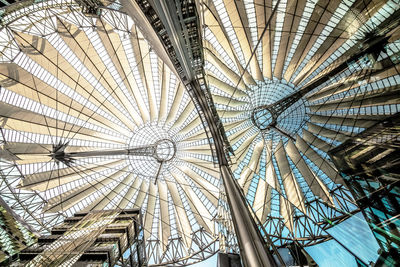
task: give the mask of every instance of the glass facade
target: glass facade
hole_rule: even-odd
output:
[[[398,50],[398,34],[388,34],[398,16],[399,5],[394,1],[371,2],[349,1],[274,1],[270,2],[217,0],[203,5],[205,70],[216,107],[232,149],[232,170],[261,225],[279,247],[294,238],[307,245],[311,245],[326,236],[326,230],[338,219],[356,212],[357,208],[345,183],[327,152],[347,139],[374,124],[380,119],[399,112],[398,86],[400,79],[396,57]],[[384,39],[385,34],[391,35],[390,40]]]
[[[362,210],[365,217],[381,248],[377,266],[394,266],[399,264],[400,252],[400,222],[399,218],[400,210],[400,177],[398,157],[400,132],[399,133],[400,117],[398,114],[384,120],[350,139],[330,152],[331,155],[334,160],[359,206]]]
[[[32,229],[28,226],[19,218],[17,216],[2,198],[0,198],[0,265],[6,265],[10,263],[17,255],[22,249],[33,244],[37,241],[37,234],[32,233]]]
[[[18,259],[10,265],[12,266],[85,266],[85,264],[91,266],[114,266],[117,264],[133,266],[146,266],[146,260],[144,252],[143,229],[141,222],[140,209],[133,209],[129,210],[120,210],[92,211],[88,213],[80,213],[68,218],[60,225],[54,226],[50,236],[41,236],[35,244],[19,253]]]

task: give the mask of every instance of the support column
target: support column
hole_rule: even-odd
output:
[[[245,267],[273,267],[277,266],[271,254],[265,245],[265,243],[249,211],[242,193],[237,184],[229,167],[221,164],[220,169],[231,213],[232,220],[234,224],[236,234],[239,244],[241,258]]]
[[[241,257],[245,267],[273,267],[277,266],[262,237],[247,206],[246,201],[229,168],[225,148],[228,148],[225,133],[222,127],[216,110],[212,102],[212,97],[207,87],[203,65],[204,60],[202,43],[200,17],[197,13],[196,1],[166,0],[134,0],[136,8],[141,8],[144,15],[158,36],[170,58],[170,62],[174,62],[176,72],[186,87],[195,105],[207,133],[211,134],[213,143],[210,141],[211,149],[217,156],[223,181],[225,186],[229,206],[239,244]],[[138,15],[130,14],[137,20]],[[123,4],[131,1],[122,0]],[[181,8],[184,3],[185,9]],[[133,12],[132,8],[128,11]],[[191,23],[187,23],[190,19]]]

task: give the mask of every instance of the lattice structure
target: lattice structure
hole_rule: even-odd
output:
[[[125,14],[112,9],[121,6],[97,2],[95,14],[89,9],[82,13],[82,2],[53,1],[36,3],[13,12],[8,10],[2,19],[5,26],[1,28],[0,35],[2,51],[0,68],[2,135],[1,160],[3,173],[1,197],[11,200],[21,216],[39,232],[49,232],[52,226],[77,212],[104,209],[142,208],[146,243],[150,264],[186,264],[205,259],[215,253],[218,235],[213,219],[217,212],[219,175],[207,136],[196,108],[182,84],[171,69],[154,51],[134,21]]]
[[[398,217],[400,212],[399,196],[400,186],[400,174],[399,170],[400,164],[398,155],[400,148],[399,144],[400,136],[400,113],[387,118],[347,140],[342,144],[329,152],[338,167],[354,198],[361,209],[370,227],[376,238],[381,249],[379,258],[376,264],[383,265],[395,265],[399,264],[400,249],[400,221]]]
[[[53,227],[50,236],[43,236],[39,238],[38,242],[21,252],[17,261],[13,263],[13,266],[70,266],[82,264],[93,264],[99,266],[106,264],[109,266],[115,266],[118,262],[122,266],[145,266],[146,262],[144,252],[143,233],[140,212],[137,208],[130,210],[120,210],[92,211],[88,213],[80,213],[66,219],[63,224]]]
[[[8,205],[1,197],[0,200],[0,249],[0,262],[3,266],[10,262],[13,257],[19,252],[26,247],[31,245],[37,240],[37,236],[31,231],[31,227],[24,222],[19,217]]]
[[[128,1],[57,0],[53,1],[22,1],[2,9],[0,36],[0,69],[1,167],[0,194],[25,221],[41,232],[45,232],[68,216],[80,211],[143,208],[144,236],[150,265],[188,264],[205,259],[216,252],[219,230],[216,218],[221,205],[226,213],[226,201],[220,197],[220,172],[217,163],[225,167],[228,163],[265,238],[280,246],[296,240],[301,245],[312,245],[331,238],[326,230],[357,212],[358,208],[327,152],[332,148],[384,118],[399,112],[399,37],[400,7],[398,1],[361,1],[275,0],[271,2],[219,0],[213,1],[178,1],[162,6],[160,1]],[[224,228],[230,228],[228,215]]]
[[[219,1],[202,1],[203,41],[207,79],[216,107],[234,153],[232,169],[248,201],[266,232],[278,246],[296,240],[303,245],[312,245],[330,238],[326,230],[359,210],[327,152],[332,148],[383,118],[399,111],[398,86],[400,82],[398,60],[398,34],[400,6],[397,1],[383,1],[379,3],[356,1],[333,1],[329,2],[313,1],[274,1],[270,2],[217,0]]]
[[[231,253],[240,254],[240,250],[236,238],[234,226],[232,220],[228,203],[225,190],[222,184],[220,188],[219,204],[218,213],[216,220],[218,224],[219,230],[219,251],[222,253]]]

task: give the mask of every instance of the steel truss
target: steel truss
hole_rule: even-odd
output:
[[[18,189],[18,185],[24,176],[18,171],[18,165],[11,161],[2,161],[2,178],[0,182],[1,196],[7,201],[13,201],[10,205],[36,232],[43,233],[47,233],[51,230],[51,226],[61,223],[66,216],[62,212],[52,213],[43,212],[47,200],[43,198],[40,194],[34,191]],[[152,261],[154,265],[163,266],[166,264],[183,265],[192,264],[196,262],[204,260],[214,255],[217,250],[218,244],[218,236],[211,234],[210,231],[201,227],[190,236],[192,240],[189,245],[181,238],[170,237],[167,244],[162,244],[160,239],[150,239],[146,241],[146,247],[148,258]],[[64,149],[69,145],[62,144],[58,147],[54,146],[53,152],[48,154],[49,159],[60,162],[60,164],[70,165],[74,165],[73,160],[88,157],[110,156],[124,154],[136,156],[149,156],[160,162],[168,161],[175,156],[176,149],[173,143],[173,154],[165,158],[163,154],[158,152],[158,147],[161,141],[159,142],[147,147],[121,150],[111,150],[107,152],[100,152],[96,151],[80,153],[64,153]],[[19,10],[16,14],[12,12],[4,14],[2,21],[6,27],[10,23],[40,11],[46,12],[47,16],[54,16],[52,8],[61,8],[68,12],[83,10],[88,16],[97,16],[101,15],[102,11],[115,6],[107,7],[103,4],[97,2],[95,7],[85,8],[83,3],[65,1],[57,4],[52,4],[46,5],[46,1],[32,6],[28,4]],[[15,80],[10,79],[10,82],[16,83],[17,76]],[[15,58],[11,57],[6,59],[11,61]],[[17,154],[10,156],[17,158]],[[37,52],[33,48],[31,52]],[[121,6],[116,6],[119,10]],[[89,18],[87,22],[92,21]],[[161,247],[165,245],[166,249]],[[71,164],[67,162],[71,160]],[[121,18],[114,18],[117,20]]]
[[[151,1],[140,0],[136,1],[162,43],[177,73],[185,84],[186,88],[190,94],[199,114],[210,145],[214,164],[228,166],[233,151],[230,146],[207,84],[203,67],[204,63],[200,20],[197,13],[198,7],[194,1],[175,1],[176,5],[169,9],[170,15],[176,15],[180,27],[172,28],[162,22],[168,20],[168,13],[162,18],[154,7],[161,4]],[[293,234],[289,235],[281,234],[287,230],[283,217],[268,216],[264,224],[257,225],[265,229],[265,238],[269,238],[279,246],[295,240],[304,246],[311,246],[332,238],[326,231],[358,211],[349,193],[344,187],[339,186],[329,191],[334,200],[336,206],[328,205],[318,198],[305,202],[305,214],[295,208],[293,219]],[[24,220],[40,231],[47,231],[46,225],[61,221],[63,214],[40,214],[44,200],[35,192],[19,190],[16,185],[22,176],[16,164],[6,160],[2,165],[2,178],[0,190],[4,199],[16,199],[11,205]],[[358,53],[326,75],[299,91],[271,105],[257,107],[253,112],[252,119],[258,111],[267,110],[272,119],[267,127],[259,127],[261,131],[271,127],[275,127],[280,114],[303,97],[325,83],[329,82],[334,76],[348,68],[354,60],[371,53],[385,45],[387,40],[385,36],[390,30],[398,26],[398,22],[388,21],[382,28],[377,30],[378,34],[374,36],[369,36],[363,43],[362,51]],[[189,255],[185,253],[182,239],[169,238],[166,250],[161,254],[160,240],[156,239],[147,241],[147,254],[155,259],[156,264],[169,264],[184,265],[205,259],[217,251],[217,239],[202,229],[193,233],[193,247],[202,248],[199,252]],[[79,6],[72,2],[66,1],[60,4],[46,6],[44,2],[32,6],[28,5],[24,6],[17,12],[3,15],[3,25],[22,17],[32,12],[67,5],[72,9],[83,8],[83,12],[89,15],[98,16],[101,9],[112,8],[103,3],[88,1],[79,1]],[[232,226],[225,223],[221,226],[228,232],[228,243],[235,243],[232,234]],[[283,135],[294,140],[290,133],[280,131]],[[229,195],[228,200],[222,201],[221,206],[229,202]],[[252,211],[252,206],[246,202],[247,207]],[[281,192],[273,192],[273,194],[282,196]],[[233,184],[232,188],[239,187]]]

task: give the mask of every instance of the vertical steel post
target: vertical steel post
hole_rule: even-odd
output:
[[[203,90],[199,82],[201,75],[204,79],[204,70],[202,64],[192,65],[196,62],[204,62],[201,45],[201,33],[199,30],[200,25],[198,14],[191,14],[193,19],[198,20],[191,32],[197,31],[199,42],[193,42],[193,36],[189,36],[187,26],[185,21],[180,19],[184,16],[177,16],[177,14],[183,15],[182,4],[185,1],[186,10],[192,10],[197,13],[196,1],[168,0],[138,0],[134,1],[122,0],[129,13],[142,8],[143,15],[148,18],[148,22],[157,21],[158,28],[152,27],[160,37],[157,42],[162,41],[165,49],[164,53],[169,53],[170,61],[174,62],[176,71],[184,83],[198,111],[204,125],[208,126],[213,139],[223,181],[225,187],[232,218],[239,244],[241,257],[245,267],[273,267],[277,266],[271,254],[266,246],[263,238],[247,206],[246,201],[229,168],[224,148],[224,140],[222,131],[217,124],[219,120],[217,112],[210,107],[209,103],[211,96],[207,90]],[[137,20],[138,14],[130,14],[135,19]],[[187,7],[192,4],[193,9]],[[274,12],[276,11],[278,4],[275,7]],[[200,53],[193,53],[194,50]],[[169,52],[174,50],[174,54]],[[151,25],[146,24],[147,28]],[[161,31],[164,35],[160,36]],[[265,27],[265,32],[268,27]],[[156,21],[155,16],[158,17]]]
[[[269,250],[265,247],[265,243],[248,209],[244,197],[237,184],[229,167],[221,164],[220,169],[227,196],[228,202],[238,241],[239,242],[240,254],[243,263],[245,267],[273,267],[277,266]]]

